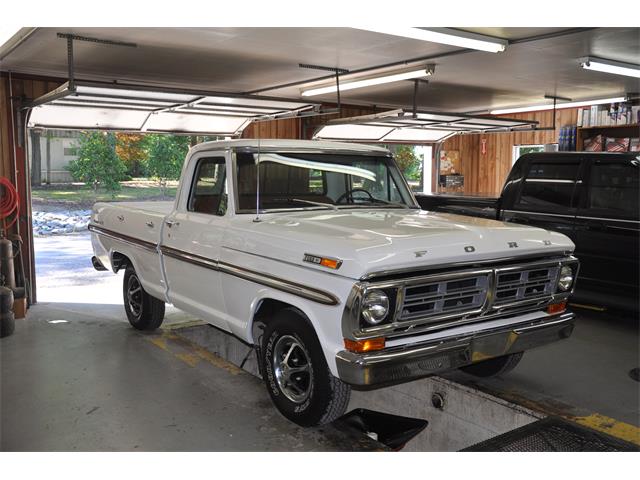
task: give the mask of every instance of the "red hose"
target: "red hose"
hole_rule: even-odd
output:
[[[16,221],[18,217],[19,205],[19,198],[16,190],[13,184],[5,177],[0,177],[0,220],[2,220],[4,226],[4,230],[7,231]],[[13,215],[15,215],[13,219],[7,224],[7,218]]]

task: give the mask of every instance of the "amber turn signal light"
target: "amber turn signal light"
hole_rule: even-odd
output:
[[[332,269],[336,269],[340,266],[339,263],[340,263],[338,260],[326,258],[322,258],[320,264],[321,265]]]
[[[568,302],[564,301],[562,302],[549,305],[548,305],[547,309],[547,313],[550,314],[555,314],[564,312],[566,309],[567,303]]]
[[[347,339],[344,339],[345,348],[349,351],[357,353],[362,353],[372,351],[381,350],[385,348],[385,337],[379,337],[375,338],[355,341]]]

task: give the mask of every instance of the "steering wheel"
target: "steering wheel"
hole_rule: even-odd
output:
[[[353,197],[352,194],[355,192],[363,192],[368,195],[372,202],[375,202],[375,199],[371,193],[367,190],[363,188],[354,188],[350,190],[348,190],[341,195],[336,199],[335,203],[338,204],[344,199],[348,196],[350,196],[353,201]]]

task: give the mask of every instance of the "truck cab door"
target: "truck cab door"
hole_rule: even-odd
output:
[[[223,233],[228,224],[227,205],[228,192],[225,155],[204,152],[196,157],[192,157],[183,173],[181,188],[175,211],[165,219],[162,232],[161,250],[165,276],[168,287],[168,298],[177,307],[223,329],[228,329],[222,292],[220,273],[217,268],[220,251],[220,246]]]
[[[592,292],[625,299],[632,305],[619,305],[632,308],[638,305],[639,271],[640,267],[638,246],[640,241],[639,194],[640,162],[636,159],[622,157],[618,159],[607,158],[603,159],[592,158],[588,160],[585,175],[584,197],[578,209],[576,223],[577,244],[576,255],[581,260],[581,266],[578,283],[578,291],[582,287]],[[592,300],[597,303],[597,297]]]
[[[578,156],[574,159],[560,158],[556,159],[547,157],[543,159],[533,158],[525,165],[517,194],[512,195],[513,203],[510,208],[506,206],[502,211],[502,220],[522,224],[543,228],[565,234],[575,242],[574,224],[576,215],[576,204],[579,193],[580,177],[582,162]]]

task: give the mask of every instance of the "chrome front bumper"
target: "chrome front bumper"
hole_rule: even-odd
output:
[[[361,354],[345,351],[339,352],[336,356],[337,367],[340,379],[347,383],[355,386],[372,387],[404,382],[464,366],[491,358],[519,352],[567,338],[572,334],[575,314],[568,312],[559,314],[535,320],[475,333],[389,348],[376,352]]]

